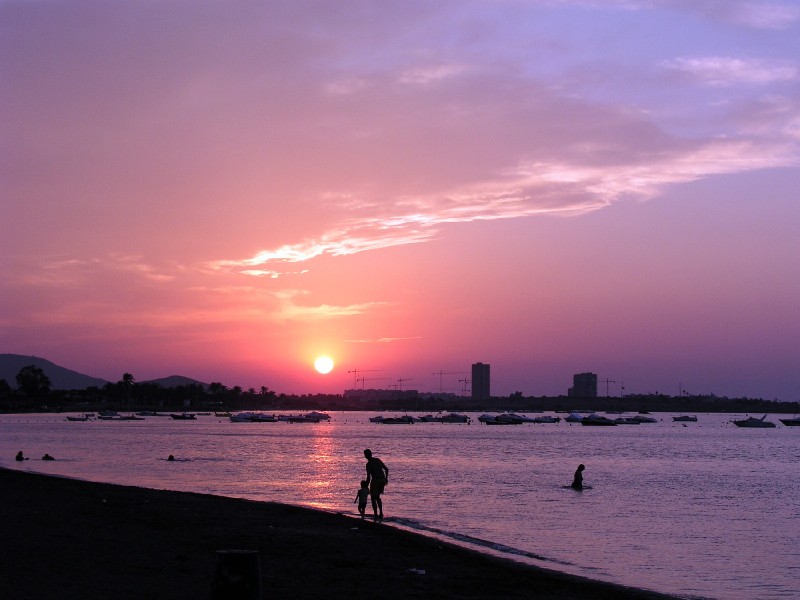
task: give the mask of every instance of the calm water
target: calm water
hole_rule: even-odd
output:
[[[486,552],[500,552],[520,560],[590,577],[696,598],[741,599],[800,598],[800,428],[783,427],[772,414],[776,429],[738,429],[729,422],[733,415],[699,415],[698,423],[673,423],[670,415],[656,415],[659,423],[605,428],[566,424],[496,426],[429,423],[381,425],[368,422],[369,413],[332,413],[332,422],[316,424],[234,423],[208,415],[189,422],[149,416],[145,421],[67,422],[62,415],[0,415],[0,466],[99,481],[283,502],[354,514],[353,500],[364,471],[363,448],[370,447],[392,470],[383,503],[388,523],[471,544]],[[585,463],[584,483],[593,489],[578,493],[566,488],[578,463]],[[32,459],[20,464],[12,459],[19,449]],[[58,458],[54,463],[38,460],[46,451]],[[180,460],[164,461],[170,453]]]

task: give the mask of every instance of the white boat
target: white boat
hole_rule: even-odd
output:
[[[305,415],[305,416],[317,419],[319,421],[325,420],[326,421],[332,419],[329,414],[316,411],[311,411]]]
[[[752,417],[748,417],[747,419],[736,420],[732,421],[737,427],[750,428],[772,428],[776,427],[775,423],[765,420],[767,414],[764,414],[760,419]]]
[[[470,418],[466,415],[454,413],[447,413],[449,414],[427,415],[417,418],[421,422],[429,422],[452,423],[470,423]]]
[[[308,415],[299,414],[295,415],[278,415],[276,420],[280,421],[292,423],[319,423],[320,419]]]
[[[642,421],[636,418],[632,417],[625,417],[621,416],[613,420],[619,425],[639,425]]]
[[[239,413],[231,414],[229,417],[230,421],[239,423],[244,422],[253,422],[253,418],[256,414],[252,412],[241,412]]]
[[[484,413],[477,420],[487,425],[510,425],[521,424],[523,421],[514,418],[505,413],[500,415],[492,415]]]
[[[67,421],[76,422],[83,422],[88,421],[90,420],[90,416],[86,414],[85,415],[79,416],[68,416],[66,417]]]
[[[404,415],[397,417],[381,417],[371,418],[369,421],[382,424],[412,424],[418,420],[409,415]]]
[[[275,422],[279,419],[273,414],[254,413],[250,413],[250,420],[253,422]]]
[[[604,416],[593,413],[581,419],[581,425],[586,426],[617,426],[616,422]]]
[[[552,416],[546,415],[541,416],[533,417],[532,422],[537,423],[559,423],[562,419],[559,417]]]
[[[578,423],[582,421],[584,418],[584,416],[576,412],[571,412],[568,417],[565,417],[565,422],[570,422],[570,423],[574,422]]]
[[[647,416],[645,415],[639,414],[632,417],[627,417],[632,421],[636,421],[639,423],[656,423],[658,422],[656,418]]]

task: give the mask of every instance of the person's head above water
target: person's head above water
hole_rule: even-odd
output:
[[[578,466],[578,470],[582,471],[585,470],[585,466],[582,464],[581,464]]]
[[[370,449],[365,449],[364,452],[364,456],[368,459],[372,457],[372,453]]]

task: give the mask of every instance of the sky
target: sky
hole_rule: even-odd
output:
[[[353,387],[462,392],[473,362],[491,364],[492,395],[565,395],[575,373],[595,372],[603,394],[660,392],[800,401],[800,2],[785,0],[634,0],[176,1],[0,0],[0,352],[35,355],[92,376],[117,382],[126,371],[140,381],[174,375],[290,394],[338,393]],[[335,362],[329,374],[315,372],[313,362],[324,354]]]

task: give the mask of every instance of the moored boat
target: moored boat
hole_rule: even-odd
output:
[[[83,422],[91,420],[90,416],[87,414],[85,414],[81,416],[66,416],[66,420],[68,421],[75,422]]]
[[[521,424],[523,421],[511,417],[507,414],[496,415],[492,415],[484,413],[477,420],[487,425],[510,425]]]
[[[309,415],[298,414],[296,415],[278,415],[276,420],[280,421],[292,423],[319,423],[320,419]]]
[[[452,423],[470,423],[470,418],[466,415],[454,413],[447,413],[449,414],[427,415],[417,418],[421,422],[429,422]]]
[[[192,413],[182,413],[180,414],[170,414],[170,418],[177,420],[196,420],[196,416]]]
[[[629,418],[630,420],[635,421],[639,423],[656,423],[658,422],[656,418],[647,416],[641,413]]]
[[[408,415],[397,417],[385,417],[376,422],[383,424],[413,424],[416,420],[415,418]]]
[[[531,422],[538,423],[559,423],[562,418],[553,416],[546,415],[541,415],[543,416],[534,417]]]
[[[580,421],[582,426],[617,426],[616,422],[604,416],[595,414],[594,413],[585,417]]]
[[[326,413],[315,411],[311,411],[304,416],[317,419],[319,421],[327,421],[331,419],[330,415]]]
[[[767,414],[764,414],[761,418],[749,417],[746,419],[735,420],[731,421],[738,427],[747,428],[772,428],[776,427],[775,423],[765,420]]]
[[[277,422],[278,419],[276,415],[272,414],[258,413],[249,413],[250,421],[255,422]]]
[[[672,418],[674,422],[697,422],[697,416],[691,415],[682,415],[680,416],[673,416]]]
[[[796,417],[792,418],[782,419],[779,419],[780,422],[786,426],[800,426],[800,418]]]

